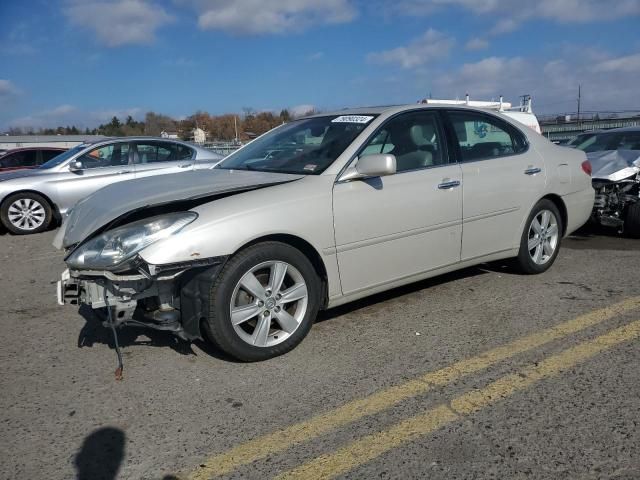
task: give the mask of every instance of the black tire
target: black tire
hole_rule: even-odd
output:
[[[637,202],[630,205],[627,209],[625,220],[624,229],[626,233],[630,236],[634,238],[640,238],[640,202]]]
[[[238,360],[248,362],[265,360],[284,354],[298,345],[308,333],[316,317],[320,303],[321,281],[309,259],[301,252],[292,246],[278,242],[264,242],[250,247],[234,255],[227,263],[213,285],[210,296],[210,309],[208,320],[203,323],[209,340],[217,347]],[[259,347],[251,345],[241,338],[231,323],[230,305],[236,285],[247,272],[264,262],[281,261],[290,264],[302,275],[307,288],[307,309],[296,330],[285,340],[275,345]]]
[[[547,199],[541,199],[533,208],[527,219],[522,235],[520,244],[519,253],[516,259],[516,265],[520,271],[526,274],[537,274],[542,273],[549,269],[555,261],[560,249],[563,229],[562,218],[558,209],[554,203]],[[534,219],[544,210],[550,211],[554,215],[558,231],[557,243],[553,252],[549,259],[543,264],[536,263],[533,259],[528,248],[529,236],[529,231]]]
[[[53,209],[47,200],[42,196],[36,193],[28,192],[17,193],[7,197],[0,208],[0,219],[5,228],[14,234],[19,235],[33,234],[42,232],[48,229],[52,222],[53,218]],[[13,224],[9,219],[9,212],[10,206],[19,200],[34,201],[41,205],[44,216],[41,224],[35,228],[21,228]]]

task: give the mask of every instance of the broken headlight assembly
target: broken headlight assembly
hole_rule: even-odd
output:
[[[134,259],[137,253],[153,243],[166,238],[178,232],[197,218],[197,214],[193,212],[178,212],[144,219],[104,232],[81,245],[72,252],[65,260],[68,266],[73,269],[121,270],[127,266],[128,261]]]

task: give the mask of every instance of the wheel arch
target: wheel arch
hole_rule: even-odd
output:
[[[2,208],[9,199],[14,196],[18,194],[29,193],[38,195],[44,198],[48,203],[52,210],[53,216],[56,221],[60,223],[61,215],[58,206],[53,202],[49,196],[39,191],[30,189],[22,189],[11,193],[5,196],[0,203],[0,208]]]
[[[547,194],[540,200],[545,199],[550,200],[558,209],[561,215],[562,227],[561,237],[564,237],[566,233],[568,224],[568,214],[566,205],[562,197],[556,194]]]
[[[326,267],[320,254],[314,246],[302,238],[291,234],[268,234],[254,239],[244,244],[234,252],[234,255],[243,250],[257,244],[269,241],[277,241],[291,246],[297,249],[307,257],[313,266],[321,281],[322,288],[321,297],[321,308],[325,309],[328,303],[328,275]]]

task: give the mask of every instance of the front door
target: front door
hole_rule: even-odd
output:
[[[352,294],[362,290],[405,280],[422,273],[458,262],[460,258],[462,204],[461,171],[459,165],[449,163],[442,129],[436,112],[406,112],[389,120],[361,150],[360,155],[387,153],[395,155],[397,164],[397,174],[382,177],[335,183],[333,194],[335,235],[342,290],[344,294]]]
[[[545,165],[541,156],[527,145],[526,137],[511,125],[494,116],[473,111],[453,110],[448,113],[457,140],[464,184],[463,195],[463,227],[462,260],[469,260],[491,254],[510,250],[518,247],[524,221],[544,190],[546,179]]]
[[[131,152],[129,142],[118,142],[98,147],[73,160],[82,162],[82,169],[66,172],[56,180],[60,201],[59,206],[61,213],[64,213],[82,199],[101,188],[110,184],[135,178],[135,172],[132,163]]]

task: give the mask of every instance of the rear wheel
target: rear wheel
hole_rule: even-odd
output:
[[[300,343],[307,334],[317,314],[320,302],[320,280],[310,261],[297,249],[279,242],[265,242],[251,247],[232,257],[226,265],[212,288],[209,317],[205,327],[211,341],[228,354],[242,361],[255,361],[268,359],[288,352]]]
[[[640,202],[637,202],[630,205],[627,209],[625,220],[625,231],[631,236],[636,238],[640,238]]]
[[[549,269],[554,262],[559,252],[563,228],[561,215],[554,203],[546,199],[542,199],[533,208],[527,220],[522,236],[517,262],[518,266],[523,273],[534,274],[541,273]]]
[[[21,235],[41,232],[46,230],[50,226],[53,216],[51,207],[49,203],[45,198],[38,194],[29,192],[15,194],[10,196],[4,201],[0,210],[0,218],[3,224],[10,232]]]

